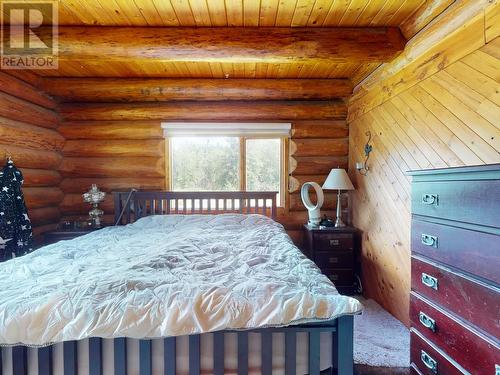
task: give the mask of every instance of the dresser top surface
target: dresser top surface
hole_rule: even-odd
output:
[[[470,166],[465,166],[442,168],[428,169],[416,170],[412,170],[405,172],[409,175],[413,176],[424,175],[437,174],[460,173],[468,173],[489,171],[493,172],[496,171],[500,171],[500,162],[495,164],[490,164]]]

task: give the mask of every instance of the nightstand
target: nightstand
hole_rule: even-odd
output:
[[[320,269],[335,285],[338,291],[343,294],[354,294],[357,289],[357,280],[356,275],[360,267],[357,262],[360,246],[360,241],[359,230],[353,227],[329,228],[324,229],[312,228],[308,225],[304,225],[304,254],[309,258],[315,262]]]
[[[79,237],[92,232],[101,228],[83,228],[79,229],[70,229],[66,230],[62,229],[59,229],[55,231],[47,232],[44,235],[44,240],[43,244],[46,245],[52,244],[58,242],[62,240],[68,240]]]

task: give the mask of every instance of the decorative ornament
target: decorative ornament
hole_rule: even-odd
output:
[[[83,194],[84,201],[91,204],[93,208],[89,212],[89,216],[91,220],[94,227],[99,229],[101,226],[101,219],[104,213],[104,211],[98,208],[99,203],[103,201],[106,195],[106,193],[99,190],[96,184],[92,184],[92,185],[89,191]]]

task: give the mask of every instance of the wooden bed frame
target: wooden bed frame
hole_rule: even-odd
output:
[[[272,333],[285,333],[285,375],[296,375],[296,366],[297,332],[307,332],[309,345],[308,357],[309,375],[320,375],[320,333],[327,332],[332,333],[332,366],[330,370],[332,374],[353,375],[353,315],[346,315],[330,321],[275,328],[268,328],[240,331],[220,331],[213,334],[213,353],[214,375],[224,375],[224,334],[230,332],[237,333],[237,359],[238,375],[248,375],[248,333],[259,333],[261,338],[261,375],[272,375]],[[142,192],[114,192],[115,212],[115,221],[120,225],[131,223],[144,216],[159,214],[184,214],[257,213],[276,218],[276,192]],[[90,338],[89,343],[89,375],[103,375],[103,344],[101,338]],[[114,354],[114,375],[127,375],[127,338],[117,338],[113,340]],[[63,342],[64,375],[77,375],[78,363],[77,341]],[[152,339],[139,340],[139,363],[140,375],[152,375]],[[199,375],[201,370],[200,351],[200,335],[192,335],[188,337],[189,345],[189,375]],[[176,375],[176,337],[164,338],[164,375]],[[28,367],[27,348],[23,346],[12,347],[13,375],[27,375]],[[35,349],[38,353],[38,375],[53,375],[53,351],[52,346],[42,348]],[[0,375],[2,368],[0,355]]]

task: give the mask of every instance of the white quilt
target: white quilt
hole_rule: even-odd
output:
[[[69,241],[63,241],[40,249],[31,254],[0,264],[0,344],[22,344],[35,345],[94,337],[111,338],[115,337],[150,338],[185,335],[227,329],[242,329],[284,325],[330,319],[343,315],[359,313],[362,307],[357,300],[339,295],[332,283],[295,247],[281,225],[264,216],[225,214],[221,215],[174,215],[146,217],[131,225],[106,228]]]

